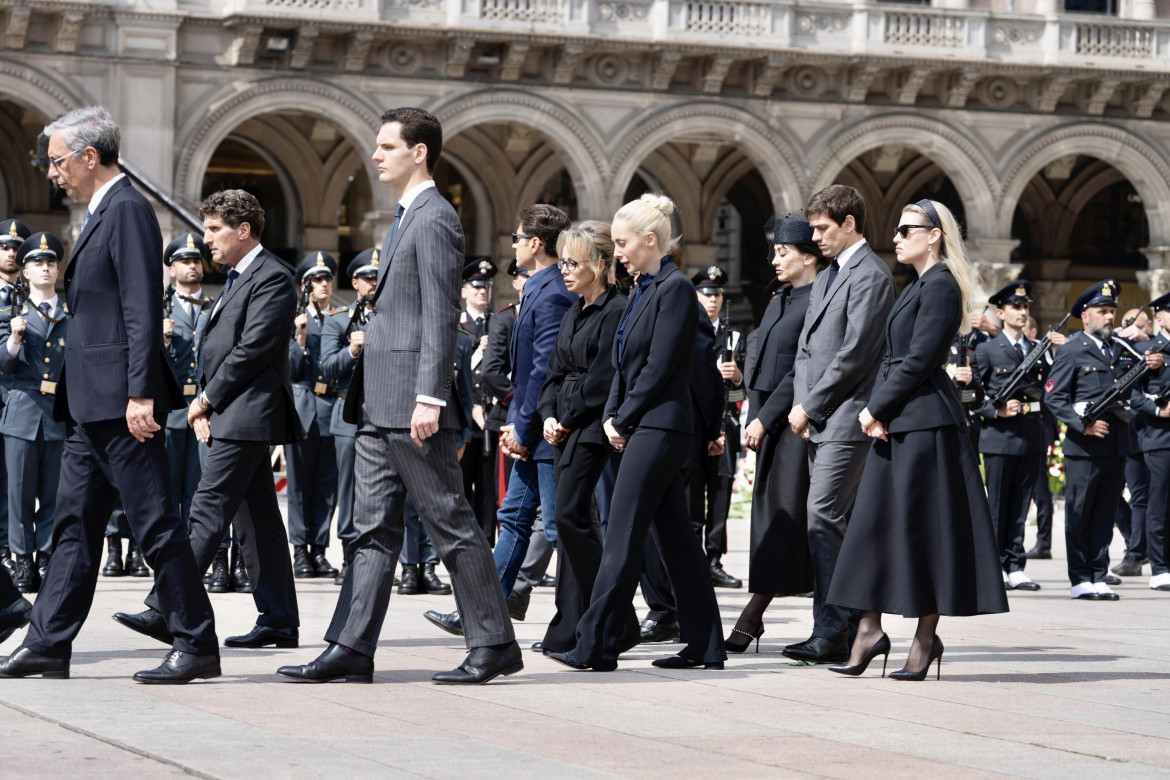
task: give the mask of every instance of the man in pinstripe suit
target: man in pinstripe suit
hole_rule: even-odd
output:
[[[523,669],[490,551],[464,494],[453,431],[459,424],[452,388],[464,245],[462,229],[454,209],[436,190],[432,175],[443,145],[441,127],[434,117],[421,109],[399,108],[384,113],[373,158],[378,163],[379,179],[401,194],[393,224],[382,247],[383,269],[373,296],[377,316],[370,322],[345,400],[344,419],[358,425],[354,522],[357,538],[350,544],[351,562],[326,639],[330,644],[324,653],[308,665],[280,667],[277,674],[303,682],[372,682],[373,658],[391,593],[392,576],[403,542],[403,504],[409,490],[436,551],[450,573],[470,655],[459,668],[433,676],[438,683],[482,683]]]

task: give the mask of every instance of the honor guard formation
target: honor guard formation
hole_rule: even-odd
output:
[[[1079,601],[1116,601],[1149,568],[1148,588],[1170,594],[1166,518],[1170,495],[1170,292],[1118,318],[1121,284],[1106,278],[1084,290],[1060,323],[1036,323],[1030,282],[1020,278],[985,296],[952,211],[931,198],[903,205],[896,224],[872,224],[858,190],[835,184],[764,226],[774,278],[757,328],[732,327],[728,271],[718,264],[689,267],[673,200],[650,192],[623,205],[609,221],[576,222],[552,204],[518,204],[510,265],[466,253],[460,219],[433,181],[444,137],[437,118],[416,107],[385,112],[373,151],[379,182],[399,199],[382,243],[340,263],[329,251],[311,250],[294,269],[263,247],[264,205],[241,189],[212,193],[199,208],[204,228],[164,242],[152,208],[117,166],[121,133],[104,107],[73,110],[46,127],[49,178],[87,211],[68,254],[59,238],[10,219],[0,223],[0,430],[5,477],[0,487],[0,641],[29,626],[0,666],[0,677],[68,677],[73,646],[101,577],[152,577],[145,610],[113,615],[125,627],[170,646],[160,665],[134,675],[139,683],[178,684],[222,674],[211,593],[250,593],[258,614],[250,632],[222,639],[229,648],[299,648],[298,579],[323,578],[340,587],[331,621],[306,626],[328,644],[317,658],[272,669],[282,681],[369,683],[391,593],[451,595],[450,608],[424,613],[436,629],[464,638],[468,655],[457,668],[433,674],[437,684],[480,684],[526,667],[512,622],[525,620],[534,587],[554,586],[556,614],[528,656],[578,671],[613,671],[636,644],[679,643],[654,666],[715,671],[759,643],[775,596],[810,595],[813,631],[785,646],[785,657],[855,677],[893,649],[883,614],[917,620],[898,681],[941,676],[940,618],[1001,613],[1042,587],[1027,574],[1028,560],[1052,557],[1054,475],[1062,470],[1069,597]],[[724,569],[733,492],[746,488],[751,463],[749,570]],[[720,619],[718,590],[745,587],[752,595],[729,631]],[[865,239],[892,232],[898,277]],[[356,294],[348,307],[333,304],[340,274]],[[284,464],[288,516],[281,515],[274,478]],[[1127,544],[1121,562],[1108,557],[1115,526]],[[203,289],[205,271],[227,273],[219,292]],[[1034,503],[1038,529],[1029,549],[1026,527]],[[649,611],[634,611],[638,590]]]

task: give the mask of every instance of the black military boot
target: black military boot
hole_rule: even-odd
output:
[[[51,556],[51,552],[38,552],[36,555],[38,579],[43,583],[48,568]]]
[[[437,595],[446,595],[451,593],[452,589],[450,585],[443,582],[436,574],[434,564],[424,564],[421,566],[420,581],[420,589],[423,593]]]
[[[316,572],[310,557],[307,545],[296,545],[294,548],[294,576],[297,578],[308,578],[317,577]]]
[[[125,569],[129,576],[143,578],[152,576],[150,570],[146,564],[135,540],[131,537],[129,541],[127,554],[126,558]]]
[[[9,577],[15,580],[17,568],[12,556],[11,550],[8,545],[0,547],[0,564]]]
[[[326,547],[313,546],[312,551],[312,563],[316,577],[329,578],[336,578],[339,572],[336,568],[332,566],[325,556]]]
[[[420,593],[419,580],[419,565],[414,565],[402,564],[402,570],[401,581],[397,591],[401,595],[416,595]]]
[[[216,552],[211,567],[210,579],[207,590],[212,593],[225,593],[231,590],[231,584],[228,565],[228,554],[226,549],[219,547]]]
[[[121,540],[119,536],[115,534],[107,537],[107,544],[108,554],[107,561],[102,571],[102,575],[108,577],[120,577],[125,575],[125,570],[123,564],[121,545]]]
[[[343,565],[334,580],[335,585],[340,586],[344,584],[344,580],[351,561],[348,543],[343,543]]]
[[[14,582],[17,589],[23,593],[36,593],[39,589],[39,578],[32,554],[16,556],[16,569],[17,573]]]
[[[253,593],[253,587],[249,576],[245,566],[241,550],[238,544],[233,544],[231,551],[231,581],[232,589],[238,593]]]

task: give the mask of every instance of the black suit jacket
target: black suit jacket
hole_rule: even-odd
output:
[[[65,360],[54,409],[54,418],[82,423],[124,419],[130,397],[153,399],[156,418],[164,419],[168,412],[185,404],[163,347],[160,324],[162,317],[161,233],[151,205],[123,177],[109,189],[79,237],[64,276],[68,314],[72,317]]]
[[[1043,386],[1049,365],[1045,359],[1040,359],[1033,369],[1030,381],[1026,383],[1029,395],[1018,391],[1015,399],[1027,404],[1028,413],[1001,419],[990,398],[1001,389],[1020,364],[1020,359],[1005,334],[1001,333],[995,338],[981,342],[976,348],[974,364],[986,393],[984,402],[974,411],[984,419],[979,438],[979,451],[987,454],[1016,455],[1034,454],[1047,451],[1049,440],[1042,404],[1034,398],[1043,395]],[[1033,349],[1041,349],[1042,343],[1024,338],[1029,356]]]
[[[603,419],[612,419],[616,431],[628,437],[638,426],[689,433],[693,430],[694,418],[691,385],[694,342],[700,309],[697,305],[693,284],[682,274],[671,258],[667,257],[635,305],[632,299],[626,310],[631,312],[624,329],[620,361],[616,339],[613,356],[617,368]]]
[[[799,338],[810,301],[812,284],[794,288],[786,288],[770,301],[759,329],[755,359],[745,379],[749,390],[749,420],[758,419],[771,434],[778,434],[787,423],[787,418],[793,404],[794,386],[794,369]]]
[[[203,389],[213,410],[210,420],[213,438],[288,444],[304,439],[304,430],[296,413],[289,372],[288,341],[295,316],[297,296],[291,273],[274,254],[262,250],[234,283],[226,296],[221,295],[205,328],[202,343],[204,366]]]
[[[868,403],[868,409],[874,418],[885,423],[890,433],[924,430],[951,425],[967,430],[966,415],[962,408],[957,387],[943,369],[953,339],[960,326],[963,314],[960,289],[947,267],[939,262],[925,271],[920,278],[907,284],[889,315],[886,332],[886,354]]]
[[[505,307],[493,315],[489,324],[489,341],[483,355],[481,377],[482,381],[483,405],[489,409],[485,423],[488,431],[498,432],[505,423],[512,396],[509,348],[512,331],[516,323],[518,304]]]

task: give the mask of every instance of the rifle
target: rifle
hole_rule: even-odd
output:
[[[20,273],[13,284],[12,299],[12,316],[18,316],[20,309],[22,309],[29,299],[29,291],[27,279]]]
[[[348,343],[351,335],[359,326],[364,327],[368,324],[371,313],[371,300],[369,296],[359,296],[354,309],[350,316],[344,336],[344,342]]]
[[[174,301],[176,290],[174,285],[170,283],[164,292],[163,305],[164,303],[164,314],[165,318],[170,319],[173,313]]]
[[[310,281],[303,281],[301,285],[298,300],[292,331],[292,338],[296,339],[296,334],[297,330],[295,322],[295,318],[306,312],[310,301],[312,287]]]
[[[1036,364],[1049,352],[1053,345],[1050,340],[1042,339],[1042,346],[1033,349],[1021,362],[1009,377],[1002,387],[989,399],[995,408],[1001,408],[1017,393],[1029,378]],[[1030,400],[1039,400],[1043,395],[1035,385],[1029,385],[1022,389]],[[1048,333],[1060,331],[1071,316],[1071,311],[1057,324],[1049,328]]]
[[[1108,391],[1098,398],[1088,403],[1080,419],[1086,427],[1112,413],[1125,423],[1132,421],[1132,414],[1127,405],[1127,400],[1134,385],[1150,372],[1150,368],[1144,359],[1140,361],[1110,387]],[[1166,342],[1157,348],[1147,353],[1163,353],[1170,342]]]

